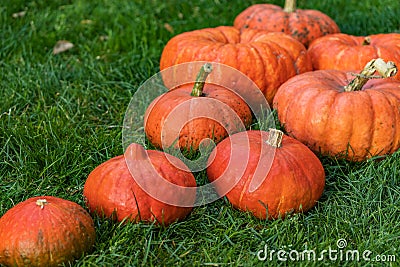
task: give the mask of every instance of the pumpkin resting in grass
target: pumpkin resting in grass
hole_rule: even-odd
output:
[[[362,73],[355,78],[349,73],[337,70],[321,70],[302,74],[292,78],[282,85],[274,100],[274,107],[277,111],[279,120],[289,135],[299,140],[308,146],[315,152],[347,159],[353,161],[362,161],[373,156],[384,155],[394,153],[400,146],[400,81],[392,78],[380,79],[367,79],[378,70],[380,74],[386,77],[393,76],[396,72],[396,67],[391,63],[386,64],[382,59],[369,61]]]
[[[285,135],[280,131],[273,129],[269,132],[261,131],[245,131],[230,136],[217,145],[214,151],[213,160],[207,169],[207,176],[211,182],[218,182],[218,179],[227,179],[222,183],[216,183],[215,187],[218,193],[226,192],[226,187],[234,183],[237,165],[233,162],[247,161],[245,170],[236,184],[226,195],[229,201],[234,207],[244,211],[249,211],[259,218],[264,219],[276,219],[292,212],[305,212],[314,206],[323,193],[325,182],[325,173],[321,163],[311,150],[297,140]],[[255,190],[251,188],[251,182],[258,179],[263,182]],[[237,149],[240,153],[232,153],[233,149]],[[267,162],[272,162],[269,170]],[[234,175],[229,175],[232,170]]]
[[[348,71],[361,71],[366,64],[371,60],[377,58],[381,58],[386,61],[393,61],[398,67],[400,64],[400,33],[394,33],[378,34],[366,36],[355,36],[342,33],[327,35],[316,40],[310,45],[308,51],[310,54],[312,60],[313,68],[317,70],[334,69]],[[400,73],[398,73],[393,77],[400,80]]]
[[[94,223],[88,212],[76,203],[59,198],[50,196],[42,196],[30,198],[18,204],[6,212],[0,219],[0,265],[11,266],[58,266],[72,261],[79,258],[92,249],[95,241],[95,232]]]
[[[196,182],[194,176],[180,160],[163,152],[152,150],[145,151],[143,147],[137,144],[131,144],[128,148],[125,154],[112,158],[98,166],[89,174],[85,184],[83,193],[90,211],[96,213],[101,216],[109,217],[118,221],[129,220],[135,222],[143,221],[166,225],[183,218],[190,213],[196,196],[195,192]],[[174,188],[172,190],[165,186],[165,182],[185,188],[191,187],[195,190],[189,194]],[[176,201],[185,204],[180,206],[171,205],[156,199],[156,196],[161,196],[173,202]],[[139,178],[143,184],[147,182],[153,194],[149,195],[137,181]],[[134,170],[127,165],[131,163],[135,163]],[[131,170],[138,176],[133,177]]]
[[[160,70],[182,63],[188,62],[199,61],[216,62],[230,66],[240,71],[252,80],[264,94],[269,104],[271,104],[276,91],[281,84],[291,77],[312,70],[311,62],[304,46],[298,41],[292,37],[280,32],[267,32],[262,30],[250,29],[239,30],[233,27],[227,26],[221,26],[214,28],[208,28],[187,32],[174,36],[166,45],[163,50],[160,61]]]
[[[147,109],[144,118],[144,126],[146,135],[149,141],[156,147],[160,149],[165,149],[173,146],[189,150],[197,150],[202,140],[209,138],[217,143],[225,138],[231,133],[246,129],[252,121],[252,114],[250,109],[244,100],[233,91],[221,86],[213,84],[205,83],[206,76],[212,71],[212,64],[205,64],[199,73],[197,82],[182,85],[161,95],[152,102]]]
[[[239,14],[234,21],[234,26],[239,29],[251,28],[260,29],[272,32],[283,32],[295,38],[307,47],[312,41],[320,37],[328,34],[339,33],[340,30],[335,21],[325,14],[317,10],[296,9],[296,0],[286,0],[285,5],[283,9],[279,6],[271,4],[256,4],[249,7]]]

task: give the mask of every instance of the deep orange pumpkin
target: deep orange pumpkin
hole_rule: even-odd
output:
[[[230,168],[236,167],[228,162],[242,161],[247,160],[246,169],[235,186],[225,196],[234,207],[244,211],[249,211],[259,218],[264,219],[276,219],[292,212],[305,212],[312,208],[323,193],[325,182],[325,174],[322,164],[312,151],[300,142],[288,136],[284,135],[281,131],[273,130],[269,132],[252,130],[238,133],[230,136],[217,145],[212,155],[213,160],[207,169],[207,177],[213,182],[219,179],[226,179],[225,183],[216,183],[215,187],[218,193],[226,191],[225,187],[232,183],[233,176],[229,176]],[[262,178],[262,183],[254,191],[251,187],[251,181]],[[232,146],[237,147],[239,152],[242,147],[242,153],[232,153]],[[265,164],[269,161],[273,161],[269,171]]]
[[[281,84],[289,78],[301,73],[312,70],[311,62],[304,46],[299,42],[290,36],[279,32],[273,32],[269,33],[265,31],[253,29],[249,29],[239,30],[233,27],[227,26],[222,26],[214,28],[209,28],[185,32],[176,36],[169,40],[163,50],[160,61],[160,71],[180,63],[199,61],[216,62],[230,66],[240,71],[252,80],[258,86],[265,96],[269,104],[271,104],[276,91]]]
[[[0,265],[11,266],[58,266],[69,262],[81,257],[85,253],[90,251],[93,247],[95,240],[95,233],[94,222],[88,213],[81,206],[76,203],[59,198],[50,196],[42,196],[30,198],[18,204],[6,212],[0,219]]]
[[[281,86],[274,100],[274,107],[277,111],[279,119],[288,134],[304,143],[317,153],[339,157],[354,161],[362,161],[370,157],[394,153],[400,146],[400,81],[391,78],[367,80],[370,76],[374,74],[378,67],[379,72],[387,77],[394,75],[396,71],[395,66],[386,63],[379,59],[370,61],[359,76],[355,78],[349,73],[337,70],[323,70],[315,71],[296,76],[289,80]]]
[[[191,83],[179,86],[161,95],[152,102],[147,109],[144,118],[144,126],[146,135],[149,141],[156,147],[160,149],[164,149],[173,146],[183,149],[192,150],[197,150],[202,140],[210,137],[216,144],[230,134],[247,128],[252,121],[252,114],[250,108],[242,98],[233,91],[221,86],[213,84],[204,83],[208,73],[212,71],[212,64],[205,64],[201,69],[199,73],[199,79],[195,84]],[[207,67],[207,73],[203,70]]]
[[[134,222],[155,222],[156,224],[167,225],[175,221],[182,219],[189,214],[192,209],[191,205],[195,202],[196,195],[195,192],[196,182],[194,176],[180,160],[163,152],[152,150],[145,151],[143,147],[137,144],[131,144],[128,148],[126,153],[108,160],[95,168],[89,175],[85,183],[83,193],[90,211],[99,215],[111,218],[119,221],[128,220]],[[192,187],[194,191],[188,194],[178,189],[169,190],[164,184],[166,182],[185,188]],[[157,195],[161,195],[168,198],[168,201],[177,201],[186,204],[182,206],[170,205],[157,199]],[[146,183],[146,179],[155,194],[149,195],[138,182],[138,179],[145,179],[141,181]],[[137,162],[136,171],[138,177],[133,177],[127,163],[133,161]],[[153,180],[158,174],[161,180]],[[146,164],[151,164],[150,168],[146,168]]]
[[[342,33],[321,37],[310,45],[308,50],[312,60],[313,68],[316,70],[333,69],[349,71],[361,71],[366,64],[371,60],[377,58],[381,58],[384,60],[393,62],[398,66],[400,66],[400,33],[394,33],[378,34],[366,36],[355,36]],[[400,79],[400,72],[395,77],[396,79]]]
[[[339,33],[340,29],[333,19],[332,19],[327,15],[317,10],[296,9],[296,0],[286,0],[285,5],[283,9],[279,6],[271,4],[256,4],[249,7],[240,13],[234,20],[234,26],[239,29],[253,28],[260,29],[272,32],[283,32],[290,35],[307,47],[313,40],[328,34]]]

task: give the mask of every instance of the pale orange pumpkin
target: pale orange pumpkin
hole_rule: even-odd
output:
[[[367,36],[358,36],[342,33],[327,35],[316,40],[309,46],[308,51],[310,54],[314,70],[318,70],[333,69],[347,71],[361,71],[366,64],[371,60],[377,58],[381,58],[386,61],[392,61],[398,66],[400,66],[400,33],[389,33],[375,34]],[[400,73],[398,73],[393,77],[400,80]]]
[[[389,77],[395,75],[397,71],[396,66],[392,63],[387,63],[380,59],[374,60],[369,62],[361,73],[355,78],[351,73],[338,70],[320,70],[302,74],[292,78],[281,86],[274,100],[274,107],[277,111],[279,120],[289,135],[299,140],[311,148],[314,152],[346,159],[353,161],[362,161],[375,156],[381,156],[393,153],[400,148],[400,81],[392,78],[380,79],[371,79],[377,70],[384,77]]]
[[[263,93],[270,105],[276,91],[281,84],[291,77],[312,70],[311,62],[305,47],[298,41],[292,37],[280,32],[273,32],[269,33],[263,30],[249,29],[239,30],[233,27],[227,26],[221,26],[214,28],[208,28],[187,32],[174,36],[165,46],[162,53],[160,61],[160,70],[182,63],[188,62],[199,61],[216,62],[230,66],[240,71],[252,80],[259,88]]]

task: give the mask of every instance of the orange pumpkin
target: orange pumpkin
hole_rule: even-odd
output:
[[[368,80],[377,71],[385,77],[393,76],[397,70],[393,63],[387,63],[380,59],[369,61],[363,71],[352,80],[351,74],[338,70],[319,70],[299,75],[289,80],[281,86],[274,100],[274,107],[277,111],[279,119],[288,134],[304,143],[317,153],[339,157],[354,161],[362,161],[370,157],[394,153],[400,146],[400,81],[390,78]]]
[[[226,187],[236,183],[226,196],[229,201],[234,207],[244,211],[249,211],[259,218],[264,219],[276,219],[292,212],[305,212],[312,208],[323,193],[325,182],[325,174],[322,164],[312,151],[300,142],[284,134],[280,131],[273,129],[269,132],[261,131],[251,131],[241,132],[230,136],[217,145],[211,157],[213,159],[207,169],[207,175],[210,181],[215,182],[215,187],[218,193],[227,192]],[[244,173],[237,180],[237,166],[236,162],[242,162],[248,160]],[[260,183],[258,187],[251,186],[253,182]],[[225,180],[219,184],[219,179]]]
[[[185,32],[176,36],[169,40],[163,50],[160,61],[160,71],[180,63],[199,61],[216,62],[230,66],[240,71],[248,77],[258,86],[265,96],[269,104],[271,104],[276,91],[280,85],[289,78],[301,73],[312,70],[311,62],[304,46],[292,37],[280,32],[270,33],[261,30],[249,29],[239,30],[233,27],[223,26],[213,28],[209,28]]]
[[[234,26],[239,29],[253,28],[260,29],[272,32],[283,32],[290,35],[307,47],[312,41],[327,34],[337,33],[341,32],[336,23],[327,15],[317,10],[296,9],[296,0],[286,0],[285,5],[283,9],[279,6],[271,4],[256,4],[249,7],[239,14],[234,21]]]
[[[18,204],[6,212],[0,219],[0,265],[11,266],[57,266],[70,263],[92,249],[95,241],[95,232],[94,223],[88,212],[76,203],[56,197],[50,196],[31,197],[30,198]]]
[[[313,68],[316,70],[333,69],[349,71],[361,71],[366,64],[371,60],[377,58],[381,58],[384,60],[394,62],[396,65],[400,66],[400,33],[396,33],[378,34],[366,36],[356,36],[340,33],[322,37],[311,44],[308,49],[312,60]],[[400,72],[394,76],[396,79],[400,79]]]
[[[156,147],[160,149],[165,149],[172,146],[190,151],[198,149],[200,144],[204,139],[209,138],[217,143],[222,140],[231,133],[246,129],[252,121],[252,114],[250,109],[244,100],[233,91],[221,86],[214,84],[205,83],[205,79],[212,69],[212,64],[205,64],[200,70],[198,79],[195,84],[190,83],[179,86],[163,94],[155,99],[149,106],[146,111],[144,119],[144,126],[146,135],[149,141]]]
[[[83,193],[90,211],[99,215],[112,218],[119,221],[127,220],[135,222],[153,222],[163,225],[168,225],[173,222],[182,219],[189,214],[195,201],[196,194],[195,190],[196,184],[194,176],[180,160],[163,152],[152,150],[145,151],[143,147],[137,144],[130,144],[125,154],[113,158],[96,167],[89,175],[85,183]]]

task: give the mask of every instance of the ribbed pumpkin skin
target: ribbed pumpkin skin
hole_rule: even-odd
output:
[[[94,222],[88,213],[80,206],[76,203],[55,197],[49,196],[42,196],[28,199],[18,204],[6,212],[0,219],[0,264],[7,266],[58,266],[63,263],[67,263],[81,257],[85,252],[89,252],[93,247],[95,240],[95,233]],[[35,203],[40,199],[46,199],[48,203],[42,208]]]
[[[243,11],[234,19],[234,27],[241,29],[251,28],[264,30],[272,32],[283,32],[291,36],[299,41],[307,47],[312,41],[322,36],[340,32],[338,25],[327,15],[317,10],[313,10],[297,9],[292,12],[286,12],[282,7],[271,4],[254,4]]]
[[[273,106],[277,111],[279,119],[288,134],[307,145],[315,152],[347,159],[353,161],[362,161],[372,156],[390,154],[400,148],[400,82],[394,79],[373,79],[368,81],[361,91],[343,92],[343,87],[349,83],[354,77],[342,71],[334,70],[320,70],[295,76],[282,85],[275,98]]]
[[[260,89],[266,97],[267,101],[271,104],[276,91],[281,84],[289,78],[297,74],[312,70],[311,62],[304,46],[299,42],[293,38],[283,33],[268,33],[261,30],[249,29],[245,29],[241,31],[233,27],[227,26],[221,26],[214,28],[209,28],[185,32],[176,36],[169,40],[163,50],[160,61],[160,70],[163,70],[174,65],[187,62],[198,61],[216,62],[230,66],[240,71],[250,78]]]
[[[129,171],[124,156],[120,155],[109,160],[96,167],[89,175],[84,186],[83,193],[86,199],[87,204],[91,212],[95,212],[101,216],[109,217],[119,221],[126,219],[135,222],[143,221],[166,225],[183,218],[190,213],[192,207],[181,207],[169,205],[159,201],[148,195],[136,182]],[[177,168],[168,161],[163,152],[149,150],[147,153],[156,171],[165,179],[172,183],[187,187],[195,187],[196,183],[193,174]],[[193,204],[195,200],[195,195],[189,197],[193,198]],[[179,199],[181,195],[177,194],[175,197]],[[182,161],[180,167],[184,168]],[[153,187],[159,187],[155,183]],[[179,163],[177,158],[175,163]]]
[[[261,186],[250,194],[249,189],[249,185],[256,171],[257,165],[270,157],[266,153],[271,153],[271,149],[264,149],[262,154],[261,148],[267,146],[268,132],[254,131],[241,132],[230,136],[217,145],[214,151],[215,155],[214,159],[207,169],[207,176],[210,181],[216,181],[225,171],[230,160],[243,160],[243,155],[237,154],[232,154],[236,159],[231,158],[231,144],[247,146],[247,140],[246,135],[248,135],[249,145],[249,158],[246,169],[238,183],[226,195],[229,201],[234,207],[244,211],[250,211],[257,217],[263,219],[274,219],[285,216],[287,212],[304,212],[315,206],[316,202],[322,195],[325,184],[325,175],[323,167],[318,158],[304,145],[298,141],[288,136],[283,136],[282,145],[276,149],[271,168]],[[216,189],[218,193],[225,190],[217,186]],[[268,207],[268,216],[265,208]]]
[[[187,84],[167,92],[154,100],[149,106],[146,111],[144,119],[145,125],[145,132],[148,139],[155,147],[162,149],[174,145],[183,148],[197,150],[201,141],[206,138],[210,138],[217,143],[227,137],[229,132],[236,132],[250,125],[252,121],[252,117],[251,110],[243,99],[230,90],[213,84],[205,84],[203,91],[204,96],[196,97],[191,96],[191,91],[194,84]],[[172,130],[164,129],[167,118],[174,121],[170,125],[178,124],[179,127],[183,126],[179,134],[175,134],[176,127]],[[168,117],[181,103],[185,103],[184,107],[180,109],[169,118]],[[199,117],[199,113],[207,117]],[[179,137],[179,141],[175,140]],[[162,141],[162,134],[164,139]],[[216,118],[217,120],[211,119]]]
[[[312,60],[313,68],[316,70],[332,69],[350,71],[360,71],[371,59],[380,58],[386,61],[393,61],[399,68],[400,64],[400,33],[394,33],[380,34],[365,36],[355,36],[342,33],[339,33],[322,37],[312,43],[308,49]],[[398,72],[395,78],[400,80],[400,72]],[[370,40],[366,43],[366,39]]]

